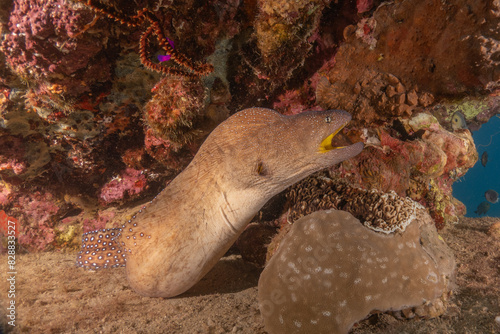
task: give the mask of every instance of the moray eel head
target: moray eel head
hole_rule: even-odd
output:
[[[231,179],[233,183],[240,183],[241,189],[255,189],[264,190],[266,194],[278,192],[306,177],[310,174],[355,156],[360,153],[363,148],[363,142],[350,145],[342,145],[335,143],[336,136],[351,119],[351,114],[341,110],[311,111],[289,116],[282,115],[270,109],[258,108],[250,108],[237,113],[221,124],[207,140],[202,151],[211,157],[219,156],[228,158],[218,160],[225,168],[218,168],[226,172],[231,171],[233,175]],[[207,147],[215,149],[220,152],[210,151]],[[205,158],[201,154],[200,159]]]

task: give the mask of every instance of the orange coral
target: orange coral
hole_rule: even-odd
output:
[[[13,231],[15,237],[17,238],[18,234],[18,223],[17,219],[14,218],[9,216],[2,210],[0,210],[0,233],[6,236],[12,235],[11,231]]]

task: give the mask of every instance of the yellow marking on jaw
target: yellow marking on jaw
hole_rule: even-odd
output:
[[[344,147],[346,146],[337,147],[333,147],[331,144],[333,138],[344,126],[344,125],[340,127],[334,132],[325,138],[320,144],[318,149],[319,153],[325,153],[332,150],[333,149],[339,149]]]

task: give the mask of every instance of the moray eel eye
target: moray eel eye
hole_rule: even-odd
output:
[[[328,123],[332,122],[331,121],[331,116],[326,116],[325,118],[325,122]]]
[[[343,124],[345,125],[340,126],[337,130],[325,138],[320,144],[318,150],[321,153],[325,153],[334,149],[338,149],[346,147],[344,146],[340,146],[336,147],[332,146],[332,141],[335,135],[342,130],[342,128],[347,124]],[[330,119],[330,116],[328,116],[324,119]]]
[[[256,170],[257,174],[261,176],[265,176],[267,173],[267,172],[262,162],[259,162],[257,165]]]

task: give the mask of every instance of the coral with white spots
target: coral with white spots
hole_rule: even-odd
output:
[[[363,319],[375,311],[393,311],[416,307],[419,313],[432,318],[443,313],[455,270],[455,263],[452,252],[439,237],[429,215],[421,209],[403,233],[381,234],[365,227],[354,217],[346,211],[328,210],[313,213],[295,222],[264,270],[259,281],[259,305],[268,333],[347,333],[354,323]]]

